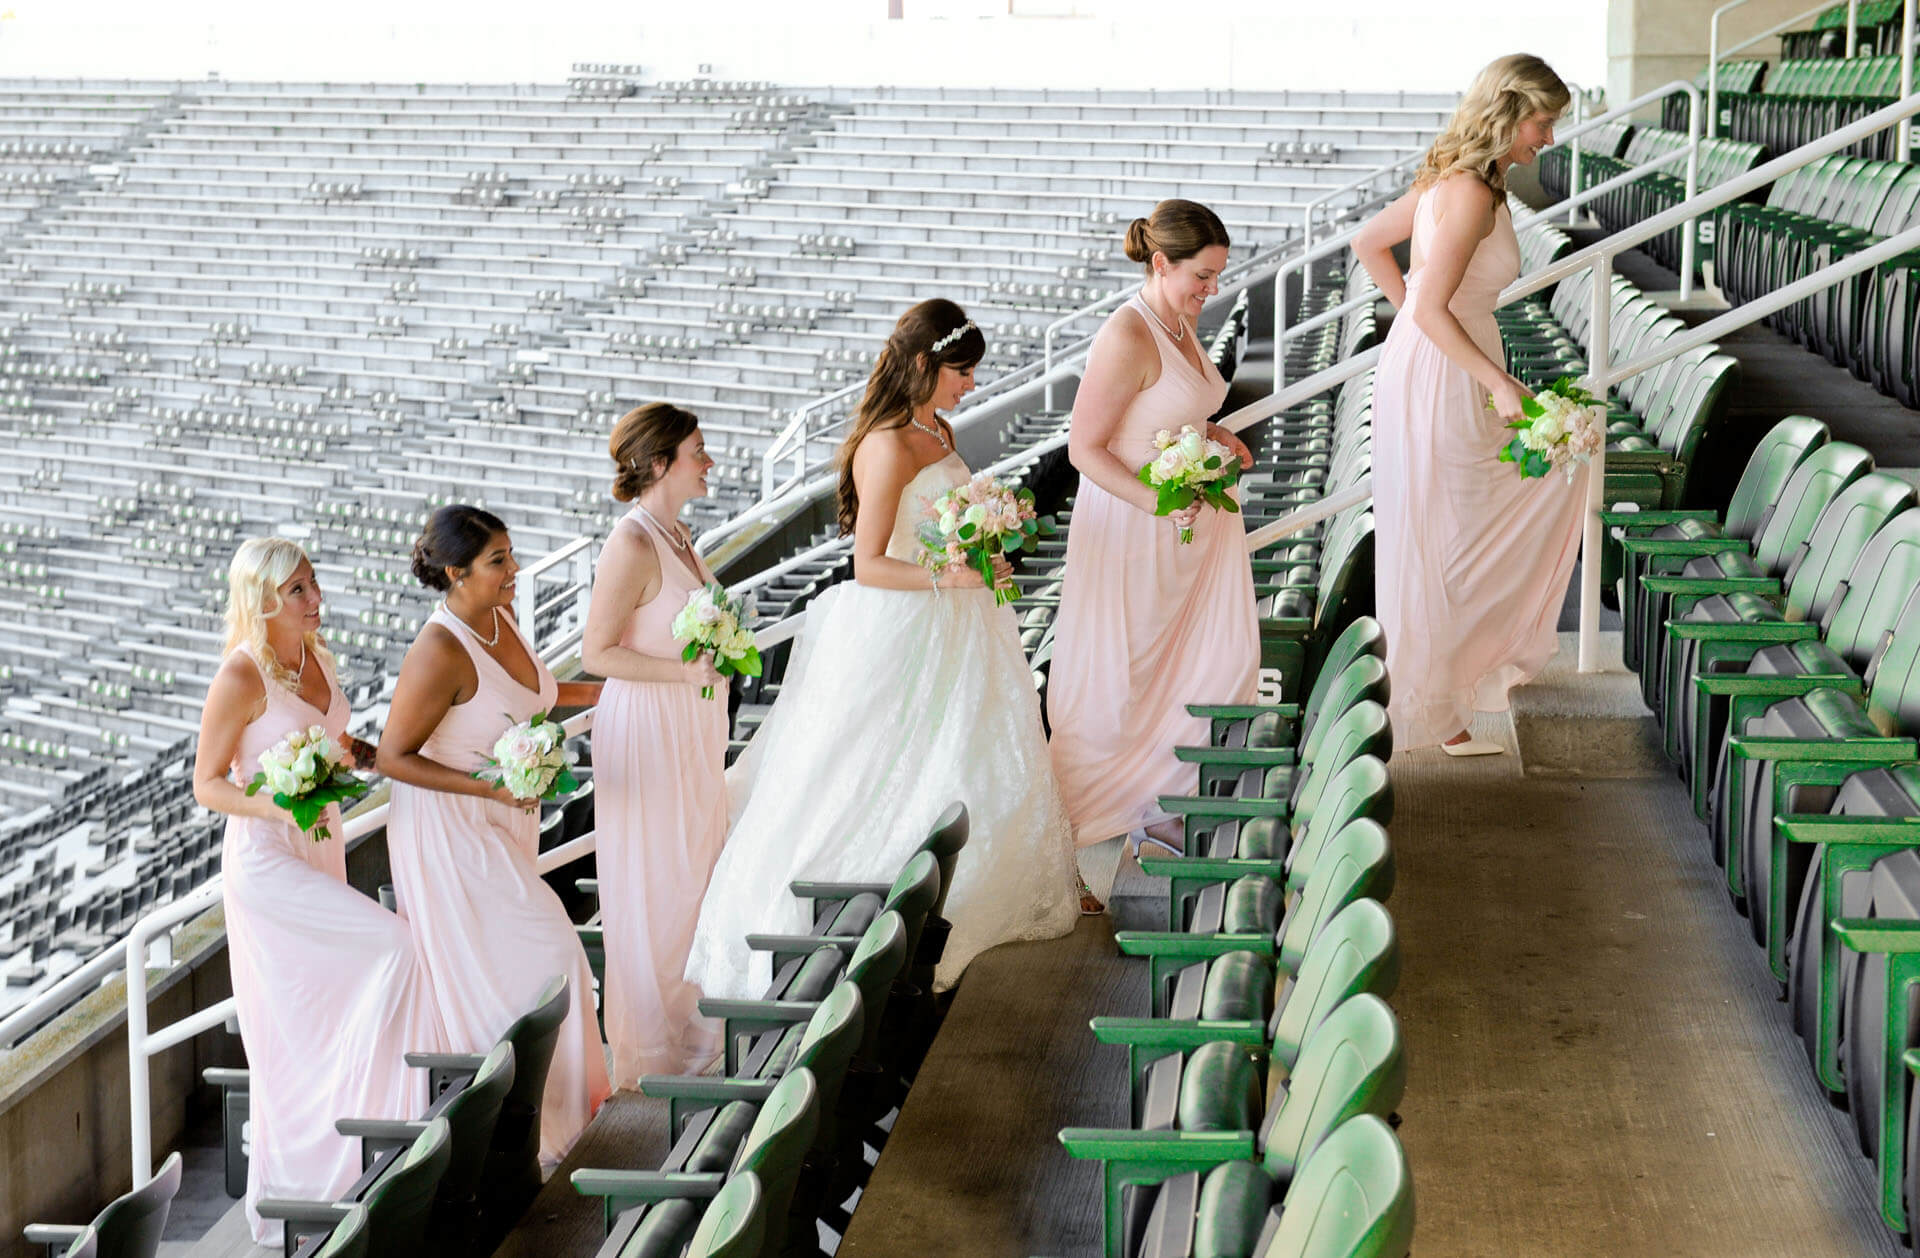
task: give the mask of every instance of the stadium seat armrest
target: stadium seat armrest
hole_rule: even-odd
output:
[[[1187,1169],[1204,1169],[1230,1161],[1249,1160],[1256,1156],[1254,1132],[1248,1131],[1218,1132],[1149,1131],[1123,1129],[1064,1128],[1058,1136],[1071,1157],[1086,1160],[1165,1163]]]
[[[1599,513],[1603,524],[1608,527],[1631,527],[1635,526],[1660,527],[1690,521],[1716,523],[1719,519],[1718,513],[1708,509],[1656,509],[1641,511],[1604,510]]]
[[[1232,1042],[1258,1048],[1267,1046],[1265,1023],[1253,1021],[1187,1020],[1101,1016],[1090,1020],[1090,1027],[1097,1041],[1103,1044],[1140,1046],[1171,1049],[1193,1048],[1210,1042]]]
[[[1226,796],[1160,796],[1156,802],[1161,810],[1179,816],[1190,816],[1208,818],[1234,818],[1287,817],[1290,810],[1290,801],[1284,799],[1250,798]]]
[[[1912,738],[1885,737],[1848,739],[1799,739],[1784,737],[1740,735],[1731,739],[1730,754],[1747,759],[1781,762],[1803,762],[1887,764],[1914,760],[1920,751]]]
[[[818,935],[754,934],[745,936],[749,948],[754,951],[781,953],[808,953],[822,946],[832,946],[850,954],[859,946],[860,936]]]
[[[419,1120],[391,1120],[345,1117],[335,1121],[335,1130],[342,1136],[365,1140],[412,1141],[426,1130],[427,1123]]]
[[[1703,598],[1718,594],[1753,593],[1764,595],[1778,595],[1781,589],[1780,579],[1771,575],[1722,577],[1692,577],[1649,574],[1641,576],[1642,587],[1650,592],[1679,597]]]
[[[1857,695],[1861,684],[1857,678],[1839,674],[1809,674],[1794,676],[1751,676],[1743,674],[1696,674],[1694,678],[1697,690],[1704,695],[1749,698],[1791,698],[1824,689],[1852,690]]]
[[[641,1077],[639,1090],[643,1095],[661,1098],[707,1101],[722,1105],[737,1100],[764,1102],[777,1084],[778,1079],[742,1079],[719,1076],[693,1076],[647,1075]]]
[[[1258,748],[1203,746],[1175,746],[1176,759],[1182,762],[1208,765],[1254,767],[1283,767],[1292,765],[1296,758],[1296,750],[1291,747]]]
[[[873,894],[884,899],[892,889],[887,883],[818,882],[797,880],[789,884],[790,893],[798,899],[818,901],[846,900],[861,894]]]
[[[484,1056],[475,1054],[409,1052],[405,1056],[406,1064],[412,1067],[433,1070],[477,1072],[484,1062]]]
[[[1238,951],[1248,951],[1264,955],[1274,955],[1275,938],[1264,934],[1225,934],[1199,935],[1177,932],[1120,931],[1115,934],[1116,945],[1123,955],[1179,958],[1193,960],[1205,960]]]
[[[1301,714],[1301,705],[1297,703],[1257,704],[1203,704],[1196,703],[1186,705],[1188,715],[1200,718],[1219,720],[1234,720],[1251,719],[1271,712],[1283,720],[1297,719]]]
[[[69,1246],[85,1232],[85,1226],[58,1224],[36,1224],[27,1224],[23,1229],[23,1237],[31,1245],[58,1246]]]
[[[745,1022],[796,1023],[808,1021],[820,1007],[821,1002],[711,998],[702,998],[698,1003],[699,1012],[709,1018],[736,1020]]]
[[[1189,885],[1211,882],[1233,881],[1248,874],[1259,874],[1279,881],[1285,878],[1287,872],[1285,859],[1271,859],[1155,856],[1144,854],[1138,858],[1142,870],[1151,876],[1176,878]]]
[[[1818,624],[1804,621],[1797,622],[1775,621],[1728,623],[1669,620],[1667,626],[1670,636],[1678,640],[1709,641],[1736,641],[1764,643],[1784,643],[1819,638]]]
[[[1789,843],[1815,844],[1846,843],[1886,845],[1920,845],[1920,816],[1900,817],[1880,817],[1855,815],[1835,816],[1828,814],[1813,813],[1809,814],[1776,814],[1775,824]]]
[[[710,1199],[717,1194],[728,1178],[723,1173],[666,1172],[611,1169],[579,1168],[571,1172],[571,1182],[577,1193],[584,1196],[617,1197],[634,1204],[679,1199],[695,1200]]]
[[[1664,558],[1695,558],[1730,552],[1747,554],[1750,550],[1750,543],[1740,538],[1716,538],[1692,539],[1637,537],[1629,536],[1619,540],[1625,553]],[[1649,576],[1674,574],[1645,574]]]
[[[1832,919],[1831,928],[1847,946],[1859,953],[1920,953],[1920,921],[1880,918],[1841,918]]]
[[[272,1198],[262,1198],[257,1202],[256,1211],[261,1217],[296,1223],[328,1225],[336,1222],[348,1213],[350,1206],[344,1203]]]

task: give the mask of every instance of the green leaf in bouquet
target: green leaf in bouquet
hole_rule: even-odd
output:
[[[1054,536],[1058,531],[1053,517],[1049,516],[1037,517],[1036,522],[1038,526],[1038,535],[1043,537]]]
[[[1535,397],[1530,396],[1522,400],[1521,407],[1522,413],[1529,418],[1539,418],[1545,415],[1544,409]]]
[[[691,661],[699,654],[701,647],[696,643],[691,641],[684,645],[682,656],[682,661]]]
[[[1041,522],[1039,518],[1035,517],[1024,520],[1021,524],[1021,531],[1028,535],[1036,534],[1039,530]]]
[[[756,677],[762,674],[762,659],[757,647],[750,647],[746,653],[737,663],[737,669],[742,675]]]
[[[1551,468],[1550,462],[1544,455],[1537,451],[1528,451],[1523,468],[1523,477],[1544,477]]]
[[[563,764],[556,772],[546,791],[542,794],[541,799],[548,801],[558,800],[576,791],[580,785],[570,766]]]
[[[245,795],[252,797],[265,787],[266,782],[264,773],[258,773],[244,788]]]
[[[958,529],[955,535],[963,541],[971,541],[978,532],[978,527],[971,523],[964,523]]]
[[[1190,486],[1169,483],[1159,486],[1156,514],[1163,516],[1190,506],[1195,499],[1196,491]]]
[[[315,795],[310,795],[292,801],[288,810],[296,823],[303,832],[312,830],[326,808],[326,801],[321,800]]]
[[[1141,483],[1151,485],[1153,484],[1151,473],[1151,463],[1141,467],[1137,474],[1137,478]]]
[[[1033,491],[1029,488],[1023,486],[1015,491],[1015,498],[1023,504],[1031,507],[1036,501]]]
[[[1221,460],[1219,456],[1215,455],[1211,455],[1206,458],[1202,465],[1205,470],[1213,470],[1218,469],[1221,465]]]

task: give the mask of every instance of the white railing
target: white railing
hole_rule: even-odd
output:
[[[1699,154],[1702,143],[1700,91],[1693,83],[1675,80],[1645,93],[1621,106],[1576,125],[1561,142],[1569,141],[1676,92],[1689,96],[1689,134],[1687,144],[1583,190],[1573,181],[1569,196],[1546,208],[1516,217],[1515,230],[1572,210],[1686,158],[1685,197],[1690,202],[1698,193]],[[1283,296],[1289,276],[1324,258],[1345,250],[1360,230],[1357,226],[1307,249],[1283,262],[1277,279],[1274,312],[1274,385],[1276,392],[1286,386],[1285,342],[1326,324],[1378,298],[1376,293],[1350,299],[1299,323],[1291,325]],[[1681,299],[1691,298],[1696,234],[1690,220],[1682,241]]]
[[[535,640],[539,619],[558,605],[572,602],[575,626],[583,624],[593,576],[593,538],[580,536],[519,569],[516,578],[514,612],[517,623],[530,640]],[[540,582],[555,579],[567,582],[560,591],[544,602],[539,597]]]

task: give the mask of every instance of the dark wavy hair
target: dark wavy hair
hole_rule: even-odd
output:
[[[977,365],[986,353],[986,339],[958,304],[938,297],[915,304],[901,316],[878,355],[851,429],[838,454],[837,518],[842,533],[852,533],[857,516],[858,496],[853,477],[853,459],[862,441],[873,431],[903,427],[909,423],[914,409],[933,395],[942,365],[965,371]],[[945,339],[945,344],[936,352],[932,347]]]
[[[434,511],[414,545],[411,560],[412,571],[423,586],[443,593],[451,588],[446,568],[467,568],[484,551],[489,541],[508,528],[502,520],[481,508],[465,504],[449,504]]]

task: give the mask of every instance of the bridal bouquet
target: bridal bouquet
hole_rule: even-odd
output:
[[[1570,482],[1578,465],[1584,464],[1603,449],[1606,433],[1606,408],[1569,377],[1563,377],[1522,403],[1523,417],[1506,425],[1517,433],[1500,451],[1499,461],[1517,464],[1522,478],[1544,477],[1550,469],[1561,469]]]
[[[744,625],[748,614],[740,601],[731,597],[719,584],[709,584],[691,592],[685,605],[672,621],[671,631],[675,639],[683,644],[682,659],[689,662],[703,651],[711,652],[715,671],[723,675],[760,676],[762,664],[753,635]],[[703,699],[713,698],[713,687],[703,686],[700,694]]]
[[[347,767],[345,755],[320,724],[290,733],[260,757],[260,770],[244,790],[251,797],[263,788],[271,791],[274,804],[288,811],[299,828],[317,842],[331,838],[330,830],[319,822],[327,806],[367,794],[368,784],[353,776]]]
[[[1219,510],[1237,513],[1240,507],[1228,491],[1237,482],[1242,468],[1238,456],[1225,444],[1210,440],[1190,426],[1183,426],[1177,434],[1161,429],[1153,436],[1157,455],[1138,472],[1138,479],[1159,493],[1154,515],[1167,516],[1201,501]],[[1194,541],[1191,527],[1180,528],[1178,542],[1183,545]]]
[[[563,726],[545,713],[537,713],[529,719],[506,730],[496,742],[486,768],[472,776],[506,787],[518,800],[556,800],[576,790],[580,784],[572,772],[573,757],[565,748],[566,735]]]
[[[923,565],[936,571],[964,565],[978,571],[999,606],[1013,601],[1019,594],[1013,583],[1000,584],[992,566],[994,556],[1033,549],[1038,539],[1056,532],[1051,518],[1036,516],[1033,492],[1025,487],[1014,489],[983,473],[964,484],[951,488],[925,506],[927,517],[917,532],[925,548],[921,558]]]

